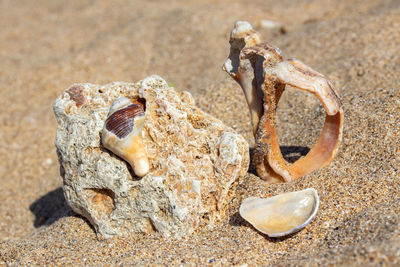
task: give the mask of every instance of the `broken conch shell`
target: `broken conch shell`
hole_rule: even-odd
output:
[[[134,99],[132,100],[125,97],[121,97],[114,101],[110,108],[109,114],[106,120],[102,133],[102,144],[108,149],[128,162],[131,166],[137,176],[141,177],[147,174],[149,170],[149,164],[147,155],[143,140],[142,134],[145,118],[145,106],[144,101]]]
[[[309,188],[304,190],[282,194],[264,199],[256,197],[251,197],[244,200],[240,207],[240,215],[262,233],[266,234],[271,237],[278,237],[287,235],[298,231],[308,225],[315,216],[319,207],[319,198],[316,190],[312,188]]]
[[[262,43],[260,36],[247,21],[237,21],[230,35],[230,54],[222,68],[239,83],[243,90],[250,110],[256,145],[254,151],[254,159],[258,176],[265,180],[272,182],[292,181],[328,164],[335,156],[342,138],[343,114],[340,99],[330,83],[325,76],[312,69],[297,59],[284,60],[279,49],[267,43]],[[326,111],[326,119],[318,141],[305,157],[288,166],[281,153],[276,132],[276,111],[278,102],[287,84],[301,90],[313,93],[322,103]]]

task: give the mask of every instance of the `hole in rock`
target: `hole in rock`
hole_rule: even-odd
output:
[[[289,163],[293,163],[306,155],[317,141],[323,126],[325,115],[325,109],[318,99],[313,94],[302,91],[289,86],[287,86],[278,104],[277,115],[277,135],[282,154],[285,160]]]
[[[135,98],[131,99],[139,103],[143,106],[143,110],[146,111],[146,99],[137,97]]]
[[[206,128],[209,124],[206,120],[204,120],[203,116],[195,112],[191,113],[193,114],[188,114],[187,119],[189,122],[193,127],[193,128],[198,129]]]
[[[115,208],[115,196],[114,192],[108,189],[100,189],[93,188],[89,189],[85,189],[85,193],[88,205],[89,205],[92,210],[96,213],[95,215],[99,218],[101,218],[108,217]]]
[[[150,218],[144,218],[143,221],[143,231],[146,233],[152,233],[157,231],[157,230],[155,226]]]

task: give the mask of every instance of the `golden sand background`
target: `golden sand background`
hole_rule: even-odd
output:
[[[351,265],[400,264],[400,0],[367,1],[362,0],[280,1],[264,0],[248,1],[209,0],[191,1],[54,1],[45,0],[25,1],[0,0],[0,263],[21,265],[75,264],[206,265],[311,265],[328,264]],[[99,241],[87,221],[73,213],[66,204],[61,189],[62,184],[54,144],[56,125],[51,104],[61,92],[74,82],[107,83],[114,81],[138,81],[152,74],[159,74],[178,90],[190,90],[201,108],[233,127],[254,146],[246,103],[239,87],[222,72],[221,66],[229,51],[228,39],[234,20],[249,20],[270,43],[280,47],[286,57],[296,57],[328,77],[340,94],[345,112],[344,136],[339,154],[329,166],[290,184],[266,185],[250,172],[245,182],[239,185],[226,220],[212,227],[204,227],[182,240],[166,239],[158,235],[140,235]],[[287,238],[271,239],[261,234],[240,218],[237,212],[241,200],[248,196],[268,196],[313,186],[319,193],[321,201],[319,214],[307,228]],[[324,119],[324,109],[313,96],[288,88],[279,106],[279,126],[280,142],[289,160],[297,156],[290,151],[305,153],[317,138]],[[257,27],[262,19],[277,21],[284,26],[284,31]]]

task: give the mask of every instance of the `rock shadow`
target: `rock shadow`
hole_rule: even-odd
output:
[[[302,146],[280,146],[281,152],[285,160],[289,163],[293,163],[302,157],[307,155],[310,150],[310,148]]]
[[[310,148],[302,146],[280,146],[281,151],[282,155],[286,162],[290,164],[294,163],[302,157],[306,156],[307,154],[310,150]],[[248,172],[257,176],[253,157],[254,147],[250,147],[249,151],[250,155],[250,165],[248,171]]]
[[[250,227],[252,225],[250,224],[240,216],[239,212],[237,212],[233,214],[229,217],[229,224],[232,226],[246,226]]]
[[[73,216],[78,216],[68,205],[65,199],[62,188],[61,187],[49,192],[32,203],[29,207],[30,211],[35,215],[34,225],[35,229],[44,225],[48,226],[52,224],[58,220],[64,217]]]

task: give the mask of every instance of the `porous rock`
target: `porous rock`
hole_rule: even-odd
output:
[[[58,125],[55,143],[64,181],[63,186],[65,198],[74,211],[87,218],[93,225],[100,237],[108,238],[112,236],[143,232],[148,233],[157,231],[166,236],[182,237],[191,233],[200,225],[209,224],[223,218],[228,204],[232,197],[239,179],[247,172],[249,162],[248,145],[244,138],[218,120],[203,112],[195,106],[192,96],[187,92],[177,92],[158,76],[151,76],[138,83],[129,83],[117,82],[101,86],[90,84],[75,84],[60,95],[54,104],[54,110]],[[138,97],[146,99],[146,117],[143,135],[150,163],[150,172],[141,178],[135,176],[129,164],[106,149],[101,144],[101,132],[112,102],[122,95],[131,98]]]

